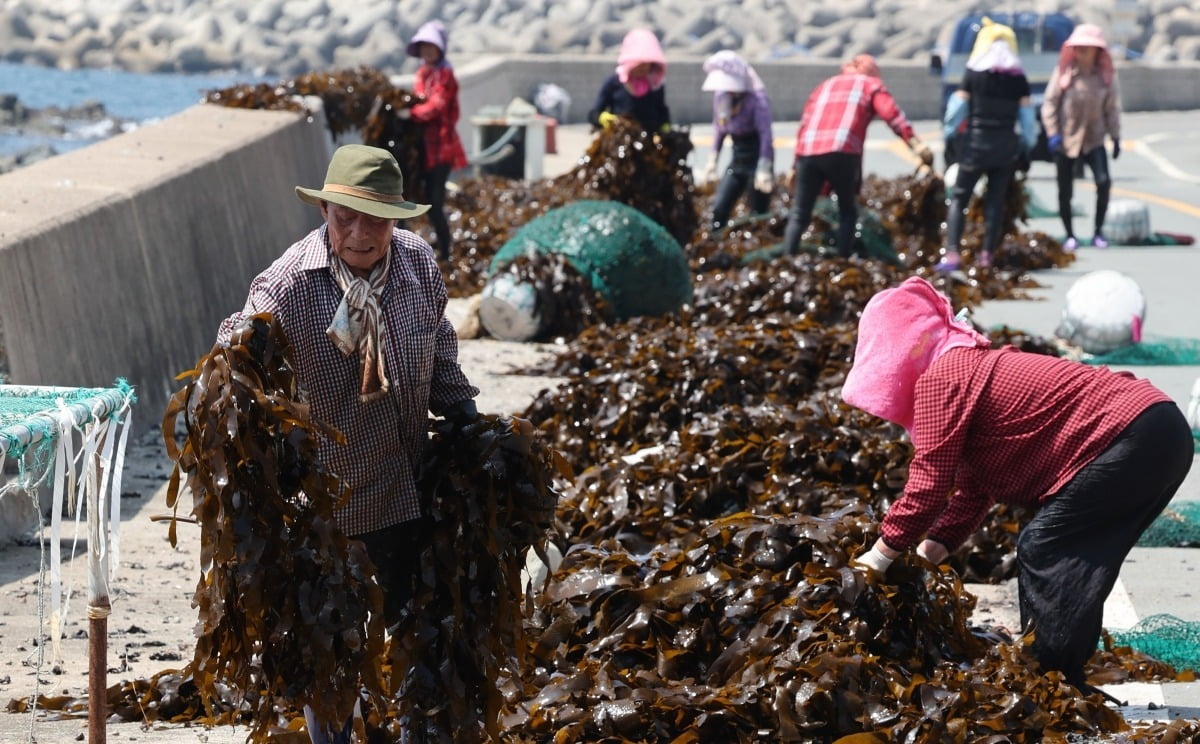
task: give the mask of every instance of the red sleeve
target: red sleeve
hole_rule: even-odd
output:
[[[886,543],[895,550],[905,551],[915,546],[939,520],[948,520],[954,523],[970,520],[977,505],[968,500],[951,499],[970,422],[966,408],[968,398],[965,384],[927,372],[917,380],[912,438],[915,453],[909,467],[908,477],[903,495],[891,505],[882,523],[881,534]]]
[[[947,506],[928,533],[928,537],[946,546],[949,551],[953,551],[977,530],[995,502],[992,498],[985,495],[973,483],[963,482],[959,490],[952,495]]]
[[[889,126],[897,135],[906,142],[914,136],[914,130],[904,114],[886,87],[881,84],[872,97],[872,104],[875,114]]]
[[[412,107],[412,118],[417,121],[423,123],[435,121],[444,116],[457,96],[457,84],[452,72],[445,70],[435,70],[427,76],[417,80],[418,85],[414,86],[418,94],[423,96],[426,100],[422,103]]]

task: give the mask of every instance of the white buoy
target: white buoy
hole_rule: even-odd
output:
[[[1146,301],[1140,287],[1132,278],[1113,270],[1098,270],[1085,275],[1075,282],[1068,290],[1060,324],[1055,333],[1059,337],[1091,354],[1103,354],[1141,341],[1141,329],[1146,313]]]
[[[541,319],[537,310],[537,291],[532,285],[519,281],[511,272],[503,272],[489,280],[482,293],[479,308],[480,321],[489,334],[501,340],[526,341],[533,339],[541,328]]]
[[[1150,219],[1147,205],[1143,201],[1132,199],[1119,199],[1109,203],[1102,232],[1112,245],[1127,245],[1144,243],[1151,237]]]

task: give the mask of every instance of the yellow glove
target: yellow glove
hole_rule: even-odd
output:
[[[911,148],[925,166],[931,166],[933,163],[933,154],[929,146],[915,136],[908,142]]]
[[[605,111],[598,114],[598,122],[601,128],[608,129],[615,123],[618,117],[611,112]]]

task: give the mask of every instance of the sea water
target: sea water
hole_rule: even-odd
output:
[[[13,94],[26,108],[37,109],[53,106],[67,108],[98,100],[113,119],[139,124],[149,122],[172,115],[202,101],[207,91],[262,80],[246,73],[231,72],[200,75],[196,74],[136,73],[117,70],[88,69],[68,70],[4,62],[0,62],[0,94]],[[14,154],[40,144],[50,144],[58,153],[77,148],[113,134],[117,121],[83,122],[71,126],[65,137],[51,137],[38,133],[0,130],[0,154]]]

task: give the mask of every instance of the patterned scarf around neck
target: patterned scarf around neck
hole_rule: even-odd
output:
[[[374,267],[367,279],[355,276],[347,265],[335,255],[331,255],[330,265],[335,281],[344,293],[326,333],[344,355],[349,356],[357,352],[361,354],[362,366],[359,400],[366,403],[387,396],[390,385],[386,374],[387,342],[383,327],[380,300],[389,275],[391,254],[390,247],[383,260]]]

